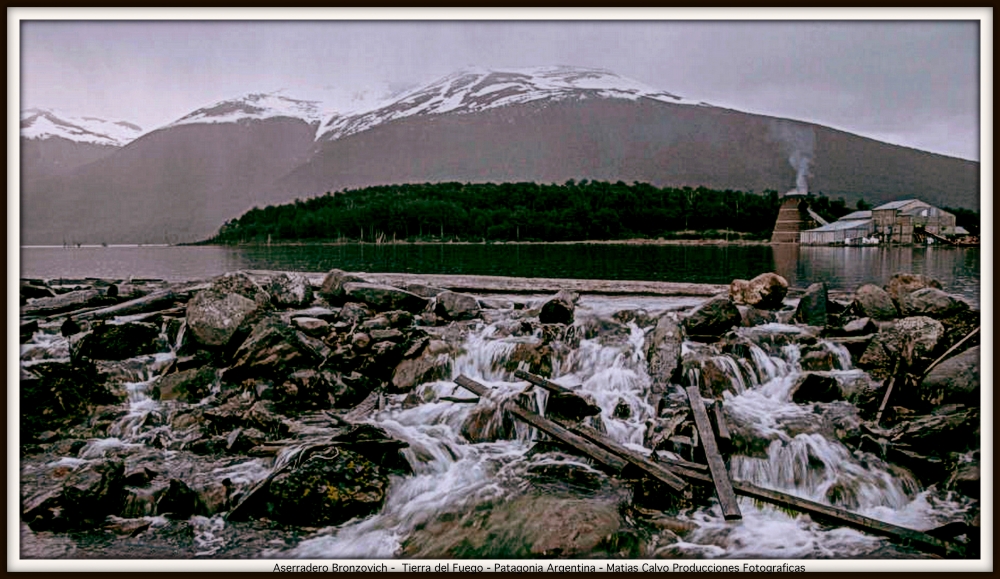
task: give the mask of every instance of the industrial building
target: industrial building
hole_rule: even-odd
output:
[[[837,221],[817,228],[800,231],[800,244],[825,245],[906,244],[936,238],[940,240],[968,233],[964,229],[957,227],[955,215],[917,199],[910,199],[887,203],[867,211],[857,211],[843,217]]]

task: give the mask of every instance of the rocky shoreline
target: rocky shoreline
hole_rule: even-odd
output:
[[[789,392],[792,402],[816,408],[815,422],[794,426],[796,433],[819,433],[908,473],[922,486],[960,494],[979,505],[979,313],[923,275],[896,274],[884,288],[866,284],[850,295],[832,296],[820,282],[789,298],[788,283],[775,273],[733,282],[729,287],[689,287],[655,295],[702,296],[702,303],[653,316],[640,309],[621,310],[606,318],[577,317],[580,295],[566,288],[540,299],[470,294],[387,274],[357,274],[334,270],[321,278],[289,272],[236,272],[201,282],[169,284],[153,280],[21,280],[21,536],[74,537],[84,533],[93,542],[159,545],[158,556],[185,557],[220,553],[211,540],[213,525],[249,525],[268,538],[298,536],[381,512],[393,480],[412,476],[421,450],[370,420],[390,404],[403,408],[443,402],[470,407],[460,433],[470,443],[514,439],[518,430],[492,406],[459,389],[443,396],[420,386],[453,378],[453,363],[471,331],[491,324],[491,337],[521,339],[498,363],[504,376],[520,369],[545,376],[557,375],[559,360],[585,340],[626,340],[633,328],[641,333],[652,409],[642,441],[646,449],[693,461],[699,457],[693,423],[677,386],[697,385],[704,398],[719,400],[732,427],[733,456],[766,457],[772,440],[751,428],[724,403],[729,395],[763,381],[758,367],[724,360],[752,360],[759,349],[776,356],[792,345],[800,372]],[[671,556],[670,548],[650,552],[647,521],[634,528],[602,509],[594,541],[554,537],[543,551],[510,551],[516,556]],[[691,529],[671,517],[692,504],[666,497],[647,481],[637,480],[619,502],[638,518],[658,520],[676,540]],[[449,557],[494,554],[487,545],[470,553],[451,547],[434,551],[413,538],[403,540],[398,556]],[[966,512],[949,537],[977,552],[979,516],[977,505]],[[826,491],[829,503],[851,508],[853,488],[835,485]],[[455,525],[443,517],[415,534],[453,535]],[[548,412],[571,412],[579,397],[544,399]],[[512,293],[516,281],[485,287],[477,280],[461,289]],[[622,401],[612,415],[625,421],[635,411]],[[586,471],[573,467],[543,477],[579,477]],[[550,291],[556,279],[520,289],[527,292]],[[845,365],[864,370],[848,381],[838,372]],[[519,496],[528,510],[554,508]],[[605,429],[600,412],[587,419]]]

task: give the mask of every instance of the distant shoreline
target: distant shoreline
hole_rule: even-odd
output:
[[[770,245],[770,241],[760,240],[692,239],[625,239],[623,240],[587,240],[565,241],[441,241],[405,241],[401,240],[380,242],[322,240],[324,241],[289,241],[225,243],[200,242],[176,244],[182,246],[257,247],[325,246],[362,245],[370,246],[417,245],[437,246],[442,245],[595,245],[634,245],[638,246],[697,245]]]

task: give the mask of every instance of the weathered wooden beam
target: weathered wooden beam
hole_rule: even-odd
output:
[[[519,406],[511,400],[502,407],[508,413],[555,439],[569,446],[611,469],[615,472],[620,472],[627,463],[624,459],[618,457],[604,450],[592,443],[550,420],[542,417]],[[486,386],[468,378],[461,374],[454,382],[481,397],[490,398],[491,389]]]
[[[478,403],[480,399],[477,397],[462,397],[444,396],[438,397],[438,401],[443,401],[457,403]]]
[[[934,552],[948,554],[961,552],[957,547],[921,531],[909,529],[860,515],[838,508],[793,496],[788,494],[760,487],[751,483],[733,480],[731,485],[737,494],[788,509],[808,514],[816,520],[848,527],[883,536],[899,541],[910,543],[917,547]],[[710,475],[690,468],[682,462],[660,456],[660,461],[670,466],[672,471],[681,477],[709,484],[714,482]]]
[[[514,372],[515,377],[522,379],[553,393],[560,394],[576,394],[573,390],[534,374],[519,369]]]
[[[897,357],[893,372],[888,382],[887,388],[876,414],[875,421],[876,426],[880,423],[882,416],[893,391],[896,380],[902,370],[903,356],[899,355]]]
[[[72,317],[79,320],[94,319],[102,319],[147,312],[153,310],[160,310],[167,309],[173,306],[174,302],[188,299],[194,292],[209,288],[210,284],[205,283],[157,291],[142,297],[104,308],[81,313]]]
[[[630,450],[607,437],[593,428],[582,424],[570,424],[560,421],[560,424],[573,432],[581,435],[627,461],[637,467],[648,475],[665,484],[677,492],[690,495],[688,484],[682,479],[663,466],[654,462],[634,451]]]
[[[729,430],[727,421],[725,417],[721,401],[717,400],[711,404],[713,422],[721,453],[728,454],[732,446],[731,434]]]
[[[703,401],[697,386],[691,386],[686,389],[689,402],[712,478],[715,484],[716,491],[725,520],[738,520],[742,517],[723,458],[719,451],[714,433]]]

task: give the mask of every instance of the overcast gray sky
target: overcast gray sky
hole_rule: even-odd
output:
[[[148,129],[166,124],[204,105],[250,92],[310,86],[363,87],[385,83],[400,85],[429,81],[465,66],[514,67],[563,64],[603,68],[682,96],[740,110],[809,121],[893,143],[969,159],[979,160],[979,23],[975,21],[773,22],[700,21],[552,22],[467,21],[407,22],[134,22],[24,21],[21,25],[21,108],[42,107],[133,121]]]

